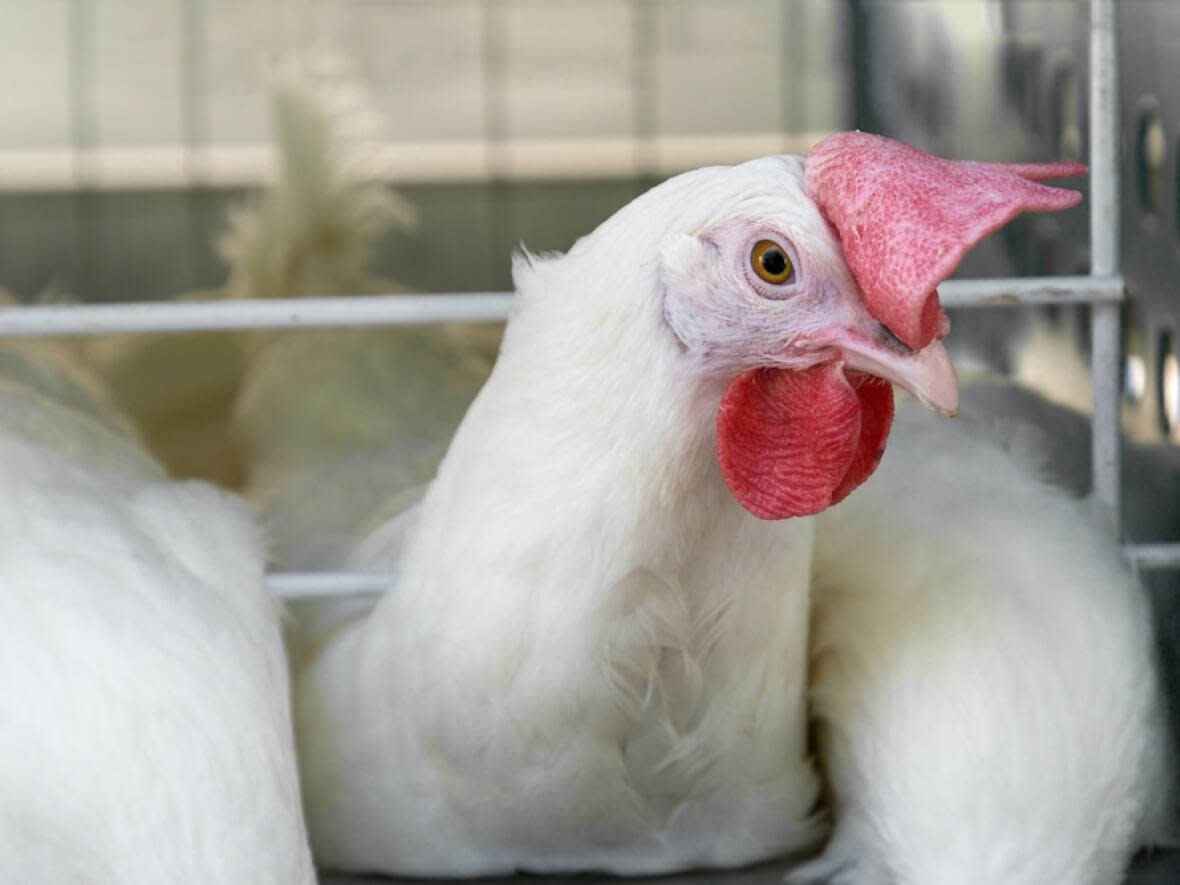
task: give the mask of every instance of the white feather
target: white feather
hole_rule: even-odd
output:
[[[285,885],[315,882],[303,828],[291,734],[287,675],[276,610],[262,583],[263,552],[252,516],[243,503],[204,484],[171,484],[91,384],[41,346],[3,350],[4,380],[0,388],[0,758],[0,882],[73,883],[87,881],[148,885],[171,881]]]
[[[1120,880],[1133,849],[1159,834],[1171,781],[1166,765],[1164,722],[1154,664],[1153,634],[1144,593],[1121,560],[1117,544],[1093,524],[1085,505],[1042,483],[1033,465],[1041,456],[1014,437],[1012,420],[1000,427],[972,416],[969,397],[963,418],[943,422],[913,407],[901,410],[885,460],[869,484],[818,519],[812,686],[823,761],[835,798],[836,833],[822,858],[792,875],[791,880],[874,885],[996,885],[1103,885]],[[992,436],[999,429],[1008,452]]]
[[[665,326],[659,243],[667,236],[694,231],[720,217],[760,211],[756,195],[765,190],[767,212],[795,205],[777,194],[799,192],[798,165],[772,159],[732,170],[708,170],[668,184],[637,201],[561,258],[520,260],[516,270],[521,310],[511,322],[493,375],[467,414],[400,547],[400,579],[369,617],[337,628],[297,678],[297,719],[308,812],[316,855],[327,868],[435,875],[600,869],[630,874],[745,864],[811,846],[819,835],[812,812],[818,784],[807,758],[804,694],[811,522],[766,523],[752,518],[731,498],[715,462],[713,420],[721,391],[688,371],[678,338]]]

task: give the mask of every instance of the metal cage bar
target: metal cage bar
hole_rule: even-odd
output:
[[[1117,64],[1117,25],[1115,0],[1091,0],[1089,117],[1090,141],[1091,195],[1090,215],[1091,273],[1094,277],[1112,277],[1120,272],[1120,225],[1119,134]],[[1103,520],[1117,537],[1121,534],[1121,471],[1120,466],[1121,414],[1120,363],[1121,347],[1121,307],[1116,303],[1091,305],[1091,369],[1093,390],[1092,453],[1093,502]]]
[[[1128,561],[1139,570],[1170,569],[1180,568],[1180,543],[1153,543],[1151,544],[1128,545],[1125,549],[1125,555]]]
[[[414,325],[447,322],[504,322],[512,312],[515,296],[512,292],[343,296],[297,299],[230,300],[30,306],[0,310],[0,338],[54,335],[94,335],[124,333],[215,331],[379,325]],[[1123,298],[1123,280],[1119,277],[1080,276],[951,280],[939,287],[943,305],[955,308],[1029,304],[1115,304]]]
[[[290,601],[322,599],[326,597],[373,596],[379,595],[391,586],[397,576],[395,572],[382,573],[322,572],[301,572],[297,573],[280,573],[267,575],[267,587],[272,594]]]
[[[406,295],[341,296],[287,299],[150,302],[33,306],[0,310],[0,338],[8,337],[94,335],[128,333],[220,331],[390,325],[417,325],[450,322],[503,322],[510,314],[515,296],[509,292]]]
[[[1092,364],[1094,403],[1092,443],[1094,503],[1113,533],[1119,533],[1120,483],[1120,396],[1121,302],[1125,296],[1119,256],[1119,212],[1120,202],[1116,0],[1091,0],[1089,113],[1091,182],[1090,227],[1092,262],[1090,276],[948,281],[939,288],[944,303],[951,308],[1030,304],[1090,304],[1092,327]],[[0,310],[0,338],[8,337],[422,324],[446,322],[502,322],[510,316],[515,302],[513,292],[426,295],[345,296],[289,300],[140,303],[14,307]],[[397,573],[272,573],[267,580],[272,593],[291,600],[379,594],[391,585]],[[1125,546],[1126,557],[1137,569],[1180,568],[1180,543]]]

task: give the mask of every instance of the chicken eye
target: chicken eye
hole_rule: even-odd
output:
[[[754,246],[751,253],[751,263],[754,271],[760,279],[771,284],[780,285],[790,281],[794,275],[794,264],[784,248],[772,240],[760,240]]]

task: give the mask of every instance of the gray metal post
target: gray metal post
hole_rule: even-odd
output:
[[[1091,275],[1098,277],[1112,277],[1120,274],[1120,211],[1117,31],[1115,0],[1091,0],[1090,81],[1089,108],[1090,146],[1090,213]],[[1117,304],[1094,304],[1091,308],[1093,408],[1092,437],[1093,503],[1116,537],[1120,531],[1120,404],[1121,307]]]

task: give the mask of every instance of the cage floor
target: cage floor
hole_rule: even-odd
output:
[[[701,872],[643,879],[639,881],[653,885],[756,885],[781,885],[786,868],[783,864],[768,864],[748,869],[726,872]],[[1157,851],[1138,858],[1124,885],[1176,885],[1180,880],[1180,850]],[[565,878],[525,877],[474,880],[481,885],[508,885],[512,883],[526,883],[530,885],[544,885],[551,882],[573,885],[619,885],[629,880],[606,876],[581,876]],[[419,880],[324,875],[320,880],[320,885],[389,885],[400,882],[407,883]]]

